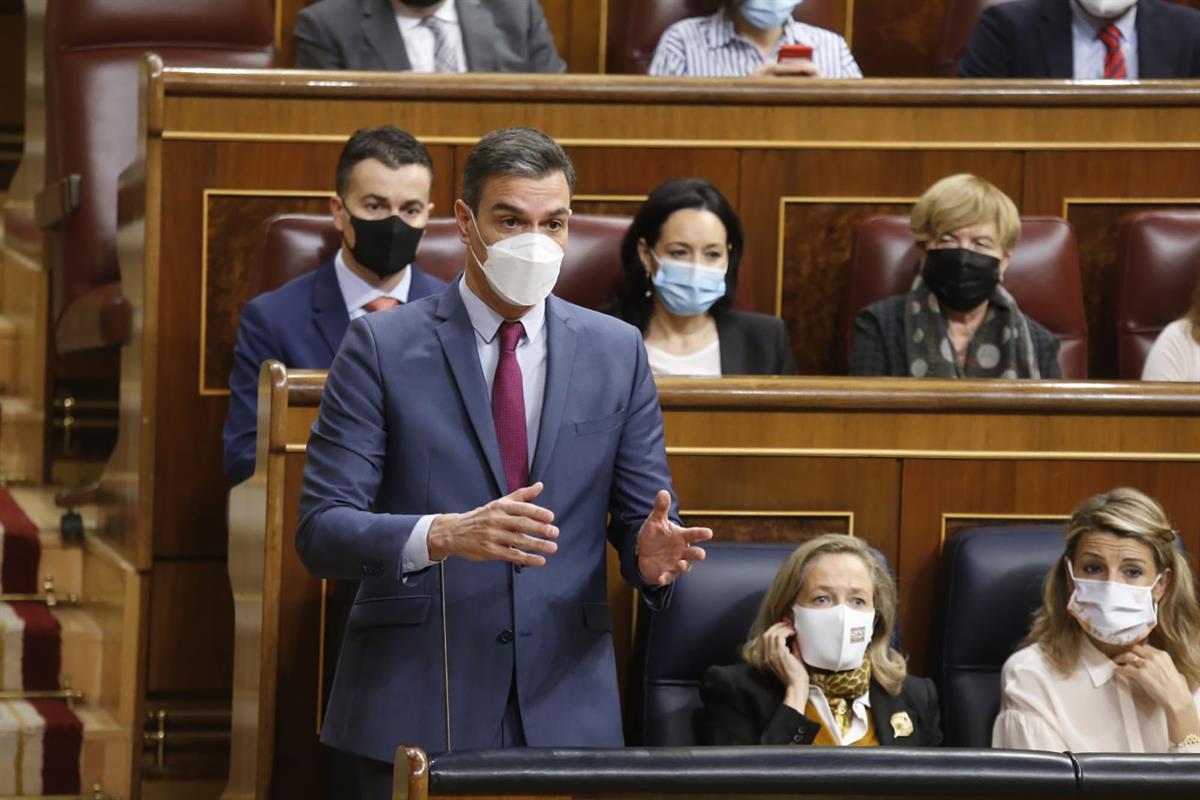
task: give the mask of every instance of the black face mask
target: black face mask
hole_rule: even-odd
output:
[[[356,217],[347,211],[357,241],[350,251],[358,263],[381,278],[385,278],[398,272],[413,262],[424,230],[408,225],[397,215],[378,220],[367,220]]]
[[[928,249],[921,274],[925,284],[936,297],[941,305],[955,311],[965,312],[975,308],[990,298],[1000,280],[1000,258],[961,248]]]
[[[442,0],[402,0],[402,4],[416,8],[428,8],[433,6]]]

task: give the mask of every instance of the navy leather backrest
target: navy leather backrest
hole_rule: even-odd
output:
[[[628,743],[652,746],[690,746],[696,744],[695,718],[701,707],[699,683],[707,667],[736,663],[762,598],[781,565],[799,544],[794,542],[772,543],[712,542],[705,545],[706,559],[695,564],[691,572],[676,584],[670,605],[661,612],[651,612],[643,605],[639,610],[629,696],[630,725],[627,737]]]

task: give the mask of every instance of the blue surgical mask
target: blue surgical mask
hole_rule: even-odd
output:
[[[738,9],[742,17],[755,27],[764,30],[780,26],[791,17],[793,11],[803,0],[746,0]]]
[[[701,266],[688,262],[666,259],[657,259],[659,266],[652,279],[658,294],[667,309],[678,316],[693,316],[705,313],[726,294],[725,270]]]

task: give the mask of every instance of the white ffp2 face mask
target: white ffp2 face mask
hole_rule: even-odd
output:
[[[859,611],[843,605],[821,608],[809,608],[793,604],[792,613],[802,660],[813,667],[838,672],[856,668],[861,665],[872,638],[875,615],[874,610]]]
[[[1097,18],[1106,19],[1113,19],[1122,15],[1135,5],[1138,0],[1079,0],[1080,4],[1086,12]]]
[[[1075,576],[1072,563],[1068,560],[1067,565],[1075,586],[1067,605],[1068,611],[1088,634],[1099,641],[1116,646],[1128,645],[1144,640],[1157,625],[1157,604],[1153,598],[1153,589],[1161,578],[1161,573],[1150,586],[1138,586],[1112,581],[1081,579]]]
[[[476,260],[489,284],[501,299],[516,306],[533,306],[545,299],[552,291],[558,279],[564,255],[564,249],[547,235],[538,233],[522,233],[487,245],[486,259],[481,261],[472,249],[471,256]],[[472,223],[481,241],[482,237],[472,211]]]

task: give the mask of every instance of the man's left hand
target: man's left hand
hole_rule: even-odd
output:
[[[647,584],[665,586],[691,569],[691,562],[705,559],[705,551],[694,544],[713,538],[712,529],[702,527],[684,528],[671,521],[668,515],[671,498],[669,492],[661,489],[656,496],[654,508],[641,527],[637,541],[639,573]]]

